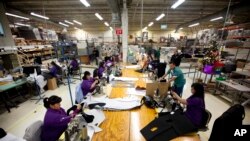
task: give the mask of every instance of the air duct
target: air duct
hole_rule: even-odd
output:
[[[107,0],[107,3],[112,12],[112,18],[111,23],[110,21],[111,26],[115,26],[116,27],[121,26],[121,16],[120,9],[118,4],[118,0]]]

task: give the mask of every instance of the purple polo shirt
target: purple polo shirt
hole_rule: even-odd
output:
[[[78,64],[77,60],[72,60],[70,64],[71,65],[73,69],[77,69],[79,65]]]
[[[67,115],[64,109],[62,108],[59,109],[61,110],[56,110],[49,108],[48,108],[44,118],[44,125],[42,126],[41,141],[56,141],[60,136],[67,128],[67,126],[71,119],[71,116],[67,116]]]
[[[89,80],[83,80],[82,84],[81,85],[83,96],[86,96],[88,93],[93,91],[95,89],[90,89],[92,84],[93,84],[95,80],[92,78]]]
[[[203,99],[202,98],[190,96],[187,100],[187,109],[185,113],[185,114],[191,121],[196,127],[200,127],[201,126],[202,118],[202,114],[204,109],[205,111],[205,104]]]
[[[54,67],[50,68],[50,74],[54,77],[56,77],[57,73],[58,70],[57,70],[56,66],[52,66]]]
[[[104,73],[105,69],[104,67],[100,67],[98,70],[98,76],[100,79],[103,75],[103,71]]]

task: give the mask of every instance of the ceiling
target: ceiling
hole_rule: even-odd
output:
[[[8,12],[21,12],[20,14],[32,17],[30,21],[17,21],[20,19],[8,17],[11,22],[26,22],[33,25],[52,28],[63,28],[63,26],[57,24],[66,20],[70,21],[75,20],[82,22],[82,26],[75,25],[70,28],[76,27],[81,28],[87,31],[94,30],[108,30],[109,28],[104,25],[104,21],[110,23],[112,18],[112,12],[106,0],[86,0],[90,3],[91,7],[86,7],[78,0],[4,0],[5,7]],[[147,26],[152,20],[155,24],[148,29],[153,30],[161,30],[160,27],[161,24],[168,24],[168,30],[174,30],[177,26],[200,18],[205,16],[222,10],[227,8],[229,0],[187,0],[181,5],[175,9],[170,9],[171,6],[176,0],[128,0],[128,6],[129,30],[132,31],[140,30],[141,24],[141,15],[143,16],[143,27]],[[48,21],[40,20],[29,15],[30,12],[34,12],[40,14],[44,13],[51,19]],[[223,20],[221,20],[212,23],[207,21],[206,26],[213,24],[214,26],[223,25]],[[157,22],[154,19],[162,13],[167,14],[164,18]],[[96,18],[95,13],[99,13],[105,20],[101,21]],[[244,0],[233,0],[231,5],[239,3]],[[248,17],[248,13],[243,13],[242,15],[244,19],[244,17]],[[121,2],[123,0],[119,0],[119,7],[122,7]],[[143,14],[141,14],[142,9],[142,1],[143,1]],[[242,20],[237,17],[239,22]]]

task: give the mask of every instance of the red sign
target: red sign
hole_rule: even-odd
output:
[[[116,30],[116,34],[119,35],[123,34],[122,33],[122,29],[121,28],[117,28]]]

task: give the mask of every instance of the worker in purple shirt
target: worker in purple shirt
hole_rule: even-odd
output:
[[[61,70],[61,67],[57,65],[53,60],[50,64],[52,66],[49,66],[49,72],[43,72],[42,75],[43,75],[45,79],[50,79],[54,77],[57,77],[57,73],[58,75]]]
[[[52,96],[44,99],[44,106],[47,110],[44,119],[44,123],[42,127],[41,137],[41,141],[54,141],[58,140],[60,136],[67,128],[67,126],[71,119],[75,117],[75,116],[81,109],[81,104],[77,105],[77,110],[73,112],[70,116],[67,115],[64,109],[60,107],[60,102],[63,100],[59,97],[54,95]]]
[[[104,62],[100,62],[98,70],[98,77],[101,78],[102,78],[104,71],[105,73],[106,68],[105,67],[105,63]]]
[[[99,81],[96,79],[92,78],[90,72],[86,71],[84,73],[83,80],[81,85],[83,96],[86,96],[89,92],[93,92],[95,90],[96,86],[97,85]]]
[[[185,113],[186,117],[198,128],[202,126],[202,120],[203,116],[202,114],[205,109],[204,92],[204,88],[202,84],[198,83],[194,83],[193,85],[192,83],[191,90],[192,94],[189,98],[185,99],[182,99],[177,93],[173,92],[172,93],[174,98],[178,100],[181,103],[185,105],[187,105]]]
[[[71,62],[69,68],[70,66],[70,74],[73,74],[73,70],[74,71],[79,69],[79,65],[77,60],[75,59],[77,58],[72,58]]]

